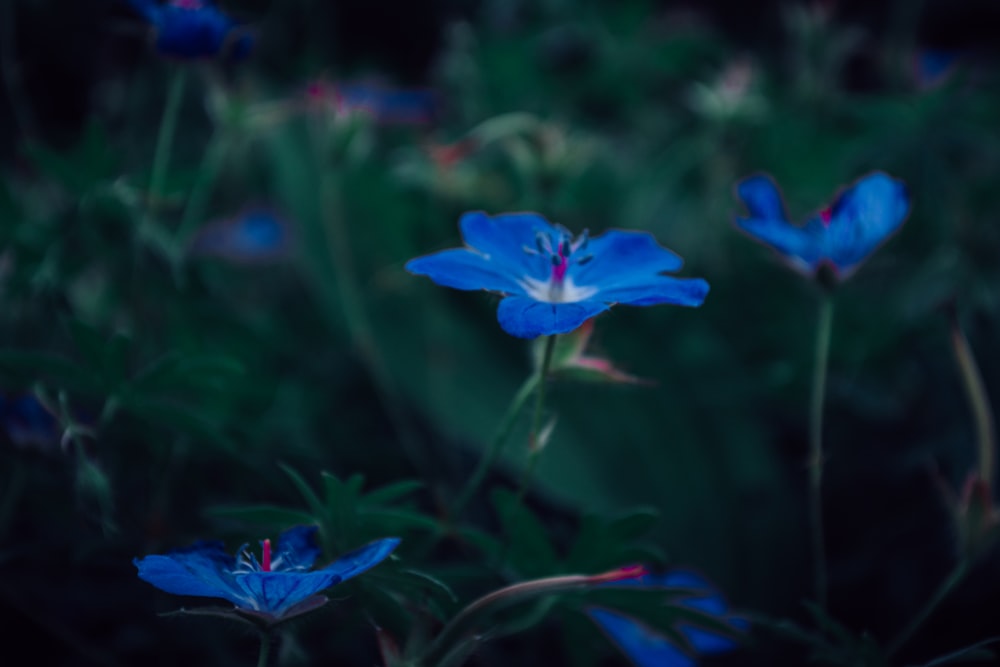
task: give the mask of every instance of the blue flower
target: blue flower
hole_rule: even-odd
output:
[[[20,447],[34,447],[45,450],[52,449],[59,444],[61,435],[60,425],[56,417],[32,394],[23,394],[15,396],[6,396],[0,393],[0,427],[13,445]]]
[[[761,175],[749,177],[738,184],[737,193],[749,212],[749,217],[737,218],[735,223],[752,237],[776,250],[797,271],[813,277],[823,264],[831,268],[836,279],[845,279],[880,245],[901,226],[910,209],[910,200],[905,184],[881,172],[875,172],[862,178],[839,194],[832,205],[810,218],[804,226],[795,226],[788,221],[780,192],[769,177]]]
[[[229,56],[235,59],[245,58],[251,51],[254,37],[242,26],[218,9],[212,0],[171,0],[163,4],[150,0],[129,0],[134,9],[139,13],[153,26],[155,33],[155,48],[161,55],[185,59],[193,59]]]
[[[700,575],[685,570],[677,570],[664,574],[648,574],[639,579],[616,582],[616,586],[639,586],[653,588],[676,588],[691,589],[692,595],[673,601],[680,606],[705,615],[729,628],[731,632],[726,634],[686,622],[678,623],[677,629],[689,645],[685,648],[678,647],[664,636],[641,622],[619,612],[600,607],[591,607],[587,613],[620,649],[639,667],[695,667],[698,656],[718,655],[734,650],[738,645],[735,638],[748,628],[748,621],[730,613],[723,597]]]
[[[190,250],[195,254],[223,257],[232,261],[249,263],[268,261],[280,258],[291,249],[291,235],[288,223],[267,209],[252,209],[234,217],[212,222],[201,229],[191,243]]]
[[[226,552],[221,542],[206,541],[163,555],[151,555],[134,561],[140,578],[169,593],[191,596],[221,598],[233,603],[240,612],[247,612],[271,622],[293,615],[303,606],[313,608],[325,600],[318,592],[362,573],[384,560],[401,541],[397,538],[384,538],[345,554],[326,567],[316,570],[310,570],[320,551],[315,542],[316,526],[287,529],[279,538],[276,551],[272,556],[270,540],[262,541],[262,557],[260,561],[243,546],[235,557]]]
[[[665,304],[700,306],[710,288],[703,279],[681,279],[662,274],[677,271],[682,265],[681,258],[658,244],[650,233],[612,230],[591,239],[586,232],[574,239],[568,230],[533,213],[512,213],[491,217],[480,211],[462,215],[459,225],[467,248],[445,250],[409,261],[405,268],[412,273],[429,277],[438,284],[462,290],[487,290],[504,294],[497,313],[501,328],[516,337],[527,338],[568,332],[617,303],[638,306]]]

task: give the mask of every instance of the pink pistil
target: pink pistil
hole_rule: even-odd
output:
[[[560,244],[557,250],[558,254],[554,259],[558,259],[558,263],[553,262],[552,275],[552,280],[553,284],[562,284],[568,267],[568,262],[567,258],[563,253],[563,244]]]
[[[832,212],[830,208],[828,208],[823,210],[819,213],[821,221],[825,226],[829,226],[832,218]]]
[[[264,539],[262,547],[262,557],[261,570],[264,572],[271,572],[271,543],[269,539]]]

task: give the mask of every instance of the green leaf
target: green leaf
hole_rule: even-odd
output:
[[[420,530],[437,531],[441,526],[437,520],[415,511],[400,509],[374,509],[368,510],[363,508],[358,510],[358,518],[367,531],[374,532],[396,533],[400,534],[413,530]]]
[[[558,570],[558,559],[554,548],[548,537],[548,531],[538,518],[520,502],[514,494],[504,490],[498,490],[493,493],[493,502],[508,540],[507,559],[522,575],[529,578],[552,574]]]
[[[247,505],[245,506],[222,506],[210,508],[205,512],[210,516],[252,524],[279,528],[283,529],[300,525],[310,525],[316,523],[317,518],[304,511],[270,505]]]
[[[362,506],[375,506],[387,504],[404,496],[409,495],[424,487],[425,483],[419,480],[404,480],[399,482],[393,483],[379,488],[365,495],[361,500]]]
[[[122,407],[137,416],[160,424],[178,432],[186,434],[197,440],[210,443],[230,452],[235,451],[235,445],[222,431],[219,424],[208,419],[186,406],[166,401],[141,399],[133,396],[122,401]]]
[[[74,389],[90,393],[99,393],[99,387],[92,374],[67,358],[46,353],[23,350],[1,350],[0,355],[0,372],[15,378],[19,384],[30,382],[44,376],[63,388]]]
[[[324,522],[329,520],[327,508],[305,480],[292,468],[282,463],[278,465],[289,477],[315,517],[319,518]]]

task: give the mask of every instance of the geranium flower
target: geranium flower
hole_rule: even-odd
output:
[[[676,629],[687,643],[688,647],[679,647],[665,636],[638,620],[616,611],[601,607],[590,607],[586,612],[632,662],[639,667],[696,667],[698,656],[718,655],[732,651],[739,645],[735,639],[749,627],[746,619],[733,615],[723,597],[707,580],[694,572],[675,570],[664,574],[648,574],[636,580],[615,582],[617,586],[630,585],[652,588],[675,588],[691,589],[693,595],[672,601],[672,603],[707,616],[731,631],[724,634],[716,628],[701,627],[689,622],[678,623]]]
[[[152,0],[129,0],[134,9],[150,23],[155,32],[155,48],[161,55],[184,59],[210,58],[229,55],[235,59],[242,59],[250,53],[253,45],[253,37],[246,28],[225,14],[210,0],[171,0],[162,4]]]
[[[401,541],[397,538],[384,538],[343,555],[325,568],[310,570],[320,551],[314,539],[318,528],[301,526],[290,529],[280,535],[276,551],[272,552],[270,540],[262,540],[262,556],[260,560],[244,546],[239,549],[238,556],[229,555],[220,541],[206,541],[163,555],[151,555],[134,561],[140,578],[169,593],[191,596],[221,598],[234,604],[237,611],[272,623],[320,606],[327,598],[316,594],[323,590],[362,573],[384,560]]]
[[[445,250],[411,260],[404,267],[412,273],[429,277],[438,284],[462,290],[487,290],[504,294],[497,315],[501,327],[514,336],[525,338],[564,333],[574,330],[586,320],[618,304],[644,306],[668,303],[699,307],[708,291],[709,285],[702,279],[682,279],[662,274],[679,270],[683,263],[680,257],[659,245],[650,233],[612,230],[591,239],[586,232],[575,239],[565,227],[551,224],[539,215],[532,213],[512,213],[491,217],[480,211],[462,215],[459,225],[467,248]]]
[[[258,263],[279,259],[289,253],[292,243],[292,234],[287,222],[268,209],[254,208],[246,211],[234,217],[218,220],[210,223],[197,232],[190,246],[190,251],[197,255],[221,257],[239,263]]]
[[[838,194],[832,205],[812,217],[802,226],[795,226],[788,221],[781,195],[771,178],[763,175],[749,177],[738,184],[737,193],[749,212],[749,217],[737,218],[736,225],[752,237],[777,251],[796,271],[814,277],[821,266],[828,266],[836,279],[844,280],[880,245],[901,226],[909,211],[910,201],[905,184],[881,172],[875,172],[862,178]]]

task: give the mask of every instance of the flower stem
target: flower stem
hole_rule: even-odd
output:
[[[890,657],[906,644],[926,621],[934,611],[962,580],[969,569],[969,559],[963,559],[956,566],[914,618],[888,645],[886,651],[886,656]]]
[[[555,346],[557,335],[552,335],[547,337],[543,358],[537,374],[537,382],[536,397],[531,429],[529,433],[529,444],[528,459],[517,495],[517,503],[520,504],[531,483],[543,447],[538,441],[541,425],[546,383],[545,382],[551,363]]]
[[[490,442],[472,475],[455,502],[451,512],[452,518],[458,518],[468,502],[474,495],[485,478],[486,474],[498,459],[517,419],[520,415],[539,383],[540,376],[536,373],[532,373],[521,386],[510,403],[494,436]]]
[[[272,635],[270,630],[264,630],[259,634],[261,635],[260,648],[257,664],[257,667],[268,667],[270,657],[272,642]]]
[[[172,75],[167,94],[164,111],[154,151],[152,168],[148,192],[148,201],[143,218],[140,223],[138,239],[145,242],[153,223],[152,219],[163,195],[172,149],[186,78],[186,67],[177,67]]]
[[[968,341],[958,322],[957,309],[952,305],[949,314],[951,321],[951,333],[953,348],[977,429],[978,473],[988,488],[992,488],[994,473],[995,425],[988,395],[979,369]]]
[[[833,301],[829,295],[824,295],[820,304],[815,347],[815,361],[810,408],[809,453],[809,501],[810,525],[814,567],[814,581],[816,601],[821,611],[826,609],[826,598],[827,580],[822,509],[822,476],[824,463],[822,442],[823,414],[828,363],[833,321]]]
[[[216,130],[205,151],[196,181],[189,196],[175,237],[178,250],[177,256],[173,258],[175,278],[179,281],[180,258],[184,256],[182,251],[196,231],[197,225],[202,222],[209,197],[231,143],[230,134]]]

